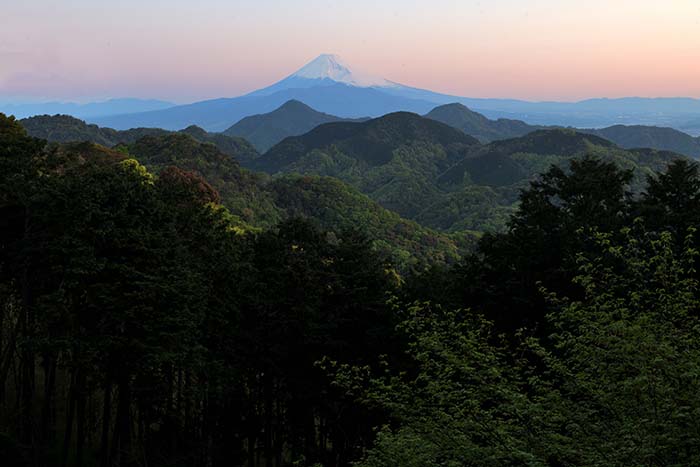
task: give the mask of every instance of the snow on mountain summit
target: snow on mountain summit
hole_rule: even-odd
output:
[[[386,90],[399,89],[401,86],[377,76],[353,69],[337,55],[331,54],[322,54],[317,57],[292,74],[282,80],[267,87],[252,92],[248,96],[257,96],[268,95],[285,90],[296,89],[309,89],[337,84],[360,88],[370,88]]]
[[[388,81],[368,74],[351,71],[350,67],[337,55],[333,54],[322,54],[291,75],[291,77],[309,79],[326,79],[345,84],[362,87],[387,86],[391,84]]]
[[[326,78],[342,82],[352,77],[352,73],[348,67],[338,55],[330,54],[322,54],[315,59],[304,66],[292,75],[292,76],[310,79],[322,79]]]

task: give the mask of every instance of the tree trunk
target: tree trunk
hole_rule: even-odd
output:
[[[29,268],[29,258],[25,257],[23,262],[20,282],[21,296],[21,333],[24,339],[21,354],[21,375],[20,390],[21,396],[20,417],[20,441],[26,445],[31,446],[34,452],[33,413],[33,402],[35,382],[35,358],[33,350],[34,319],[32,309],[32,299]],[[29,236],[30,228],[29,215],[25,213],[23,239],[26,243]]]
[[[55,432],[54,426],[55,420],[55,390],[56,368],[56,358],[48,354],[44,356],[44,403],[42,411],[42,437],[44,441],[49,442],[53,441]]]
[[[104,384],[103,412],[102,417],[102,427],[100,449],[100,467],[109,467],[109,439],[111,419],[111,410],[112,382],[108,375]]]
[[[82,467],[85,438],[85,413],[87,398],[86,378],[83,371],[79,371],[77,379],[76,403],[77,419],[76,444],[76,467]]]
[[[6,387],[5,386],[5,382],[7,381],[10,370],[15,362],[14,356],[16,351],[16,341],[22,325],[22,319],[18,317],[12,333],[9,337],[8,342],[5,348],[6,349],[0,364],[0,391],[2,391],[2,397],[0,398],[0,402],[4,403]]]
[[[274,456],[272,443],[273,409],[272,382],[269,376],[265,375],[264,380],[264,415],[265,419],[264,426],[264,445],[265,467],[273,467],[273,462]]]
[[[20,441],[26,445],[33,446],[33,403],[35,383],[35,359],[32,342],[33,334],[33,316],[28,306],[23,306],[23,320],[22,332],[25,342],[22,346],[21,357],[21,383],[20,390],[21,394],[20,421]]]
[[[76,370],[71,370],[71,381],[69,391],[69,400],[68,409],[66,415],[66,425],[64,435],[62,461],[62,465],[65,467],[68,463],[70,444],[73,428],[73,420],[75,411],[76,395]]]
[[[129,377],[121,377],[118,386],[119,395],[115,425],[115,434],[113,438],[112,453],[112,464],[119,467],[127,465],[127,460],[129,455],[131,431],[130,409],[131,403],[131,394],[129,381]]]

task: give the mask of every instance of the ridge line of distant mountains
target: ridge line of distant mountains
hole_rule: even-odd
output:
[[[270,85],[241,96],[219,98],[178,105],[162,101],[141,99],[118,99],[82,105],[54,103],[18,105],[0,103],[0,111],[20,118],[45,114],[68,114],[101,126],[122,130],[141,127],[161,128],[172,131],[196,125],[210,132],[221,132],[246,117],[269,113],[291,100],[301,101],[320,112],[343,119],[374,118],[391,113],[403,111],[424,115],[437,106],[454,103],[459,103],[491,119],[519,120],[533,126],[551,126],[585,128],[601,128],[616,125],[639,125],[669,127],[700,137],[700,100],[688,97],[655,98],[629,97],[609,99],[597,98],[573,102],[536,102],[513,99],[473,98],[456,96],[408,86],[367,73],[356,73],[341,57],[331,54],[321,54],[290,75]]]
[[[220,145],[224,145],[224,136],[243,138],[251,143],[258,152],[263,153],[288,137],[302,135],[323,124],[338,122],[366,122],[370,117],[351,119],[320,112],[297,100],[290,100],[271,112],[244,117],[220,133],[210,133],[191,124],[184,132],[207,134],[209,139],[218,140]],[[125,130],[115,130],[94,125],[69,116],[37,116],[21,120],[31,135],[52,141],[63,142],[81,140],[86,140],[109,146],[122,142],[132,142],[145,134],[157,133],[165,130],[140,128]],[[615,125],[599,129],[574,129],[579,132],[595,135],[608,140],[625,149],[646,148],[669,151],[695,158],[700,158],[700,137],[695,137],[672,128],[640,125]],[[552,126],[532,125],[519,120],[502,118],[493,120],[458,103],[436,106],[424,117],[444,123],[474,137],[483,143],[524,136],[536,130],[556,128]],[[242,144],[231,139],[227,144]]]
[[[272,219],[273,205],[260,206],[258,195],[251,191],[242,198],[238,195],[242,187],[259,184],[230,168],[239,164],[261,180],[260,190],[267,191],[268,182],[294,177],[304,186],[324,178],[322,192],[302,192],[288,185],[280,196],[295,203],[283,209],[317,217],[338,216],[351,224],[377,221],[362,208],[359,212],[346,203],[346,208],[363,214],[351,221],[337,208],[340,194],[354,190],[375,204],[423,227],[451,235],[503,230],[516,205],[519,194],[535,177],[553,165],[564,167],[573,159],[592,156],[611,162],[634,173],[630,188],[634,193],[643,188],[648,177],[665,168],[671,160],[687,157],[674,152],[647,148],[625,149],[600,136],[564,128],[537,129],[516,121],[490,120],[461,106],[442,106],[433,110],[431,118],[408,112],[395,112],[376,118],[351,121],[316,112],[300,102],[291,102],[276,111],[238,122],[223,133],[211,133],[193,125],[177,132],[151,128],[138,128],[122,131],[95,126],[66,116],[34,117],[20,121],[29,134],[54,142],[87,141],[115,148],[120,153],[160,164],[171,164],[200,173],[219,191],[233,213],[255,226],[263,219]],[[282,122],[294,121],[296,128],[281,128],[286,132],[301,131],[302,113],[326,121],[299,135],[287,136],[262,154],[246,138],[235,135],[244,131],[258,136],[280,117]],[[467,116],[486,126],[475,127],[474,136],[436,119],[453,115]],[[510,137],[506,139],[492,139],[497,136]]]

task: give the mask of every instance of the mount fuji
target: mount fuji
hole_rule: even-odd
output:
[[[137,127],[156,127],[173,130],[184,128],[190,125],[197,125],[209,131],[222,131],[244,118],[249,116],[271,112],[290,100],[300,101],[319,111],[344,118],[374,117],[397,111],[407,111],[424,114],[439,104],[454,102],[454,97],[408,87],[370,74],[353,70],[337,55],[323,54],[279,82],[239,97],[214,99],[152,111],[109,116],[88,119],[92,123],[119,129],[125,129]]]
[[[368,87],[385,88],[399,86],[387,80],[369,74],[351,70],[341,57],[333,54],[322,54],[291,75],[275,84],[252,93],[249,95],[268,95],[281,90],[299,88],[306,88],[339,84],[344,84],[357,87]]]
[[[491,99],[459,97],[411,87],[353,69],[336,55],[322,54],[297,71],[278,82],[240,97],[215,99],[155,110],[88,118],[89,122],[117,129],[127,129],[137,127],[156,127],[173,130],[197,125],[209,131],[223,131],[246,117],[272,112],[290,100],[299,101],[320,112],[343,118],[377,117],[391,112],[404,111],[425,114],[437,106],[452,103],[460,103],[490,118],[502,118],[522,120],[530,124],[599,128],[616,124],[633,125],[660,125],[700,133],[700,100],[689,98],[639,98],[593,99],[576,102],[536,102],[508,99]]]

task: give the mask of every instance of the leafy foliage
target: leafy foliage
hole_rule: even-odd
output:
[[[238,216],[244,223],[255,226],[270,226],[281,220],[281,214],[268,193],[263,190],[264,177],[244,170],[234,158],[222,152],[213,144],[200,142],[188,134],[173,133],[160,136],[147,136],[126,147],[126,151],[156,173],[168,166],[175,166],[183,170],[197,172],[220,193],[222,201],[234,215]]]
[[[83,142],[88,141],[108,147],[112,147],[122,144],[132,144],[141,138],[147,136],[164,136],[173,132],[156,128],[134,128],[127,130],[116,130],[109,128],[99,127],[67,115],[43,115],[20,120],[30,136],[58,143]],[[211,143],[217,146],[221,152],[235,158],[242,163],[247,163],[257,158],[259,154],[246,140],[217,133],[209,133],[199,127],[192,125],[178,132],[190,135],[198,141]]]
[[[670,234],[623,228],[621,244],[608,234],[591,233],[603,255],[579,255],[579,274],[573,280],[585,290],[579,301],[549,296],[552,312],[546,317],[554,331],[547,339],[524,337],[517,348],[495,343],[489,323],[469,311],[450,312],[419,302],[404,308],[401,327],[409,340],[407,352],[416,365],[413,372],[387,371],[375,377],[370,370],[346,365],[336,368],[336,382],[371,405],[382,406],[392,414],[393,422],[380,428],[374,447],[367,451],[360,466],[415,465],[539,465],[693,465],[699,461],[698,428],[700,357],[697,286],[694,265],[697,251],[688,244],[679,254]]]
[[[386,208],[429,227],[450,231],[500,231],[504,229],[507,215],[515,209],[519,191],[533,178],[553,165],[564,167],[573,159],[591,156],[610,161],[633,172],[632,187],[634,191],[641,191],[647,176],[664,168],[667,163],[681,156],[652,150],[626,151],[599,137],[563,129],[539,130],[518,138],[499,141],[483,146],[472,140],[461,139],[446,126],[412,114],[399,113],[362,123],[338,123],[323,125],[302,136],[288,139],[274,147],[258,160],[254,167],[276,174],[301,173],[336,177],[354,186]]]
[[[695,465],[699,464],[700,313],[697,241],[700,176],[696,164],[651,150],[628,151],[570,131],[544,132],[490,145],[447,145],[423,136],[431,127],[409,115],[409,128],[393,129],[387,120],[356,141],[311,150],[296,162],[338,171],[389,203],[401,200],[387,176],[422,195],[406,198],[406,207],[441,192],[449,225],[487,225],[512,210],[506,229],[482,235],[472,255],[456,258],[475,236],[436,233],[385,209],[341,180],[315,175],[254,175],[212,144],[198,141],[200,130],[150,135],[111,149],[89,142],[50,144],[28,136],[17,120],[0,115],[0,446],[5,464],[21,466],[260,466],[513,465],[554,466]],[[362,160],[352,152],[380,141]],[[391,148],[408,134],[418,138]]]
[[[472,249],[476,241],[476,236],[467,234],[447,236],[423,227],[414,222],[405,220],[396,214],[381,207],[354,189],[331,177],[305,176],[291,175],[275,179],[269,186],[277,205],[290,217],[304,217],[317,220],[324,228],[334,228],[342,230],[359,229],[372,237],[375,249],[389,255],[397,266],[404,271],[412,266],[420,269],[421,266],[438,263],[452,263],[458,260],[461,252]]]
[[[0,372],[0,421],[10,437],[6,451],[16,453],[12,462],[28,458],[41,465],[227,465],[231,462],[256,464],[258,458],[346,463],[355,456],[356,444],[369,435],[373,415],[330,389],[326,376],[313,365],[321,356],[355,354],[357,363],[371,363],[379,353],[394,352],[393,318],[385,304],[385,295],[399,284],[389,262],[373,249],[371,241],[359,231],[325,232],[304,220],[292,220],[259,234],[243,232],[224,207],[216,205],[219,193],[197,174],[165,164],[175,157],[167,144],[152,162],[162,164],[157,176],[123,153],[87,143],[51,147],[29,137],[15,121],[1,116],[2,178],[0,256]],[[165,138],[192,139],[183,134]]]

